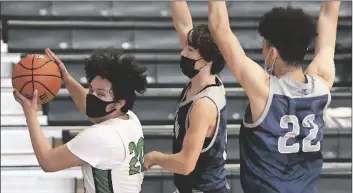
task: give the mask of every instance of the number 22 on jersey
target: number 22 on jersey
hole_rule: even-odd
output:
[[[300,144],[299,143],[295,143],[292,145],[287,145],[287,140],[291,138],[294,138],[300,134],[300,127],[298,118],[294,115],[286,115],[281,118],[280,123],[280,127],[283,129],[287,129],[289,128],[289,124],[290,122],[293,126],[293,130],[289,132],[288,132],[283,136],[279,137],[278,142],[278,151],[281,153],[295,153],[299,152],[300,148]],[[310,114],[303,119],[302,124],[303,127],[310,128],[309,133],[309,135],[305,137],[302,141],[302,151],[305,152],[315,152],[320,150],[321,144],[319,140],[315,145],[311,145],[311,141],[315,139],[317,136],[319,129],[318,125],[314,123],[315,116],[314,114]]]
[[[142,137],[138,140],[137,144],[134,142],[130,142],[129,145],[129,151],[130,155],[133,154],[133,156],[130,161],[129,164],[129,175],[134,175],[143,172],[144,160],[144,140]]]

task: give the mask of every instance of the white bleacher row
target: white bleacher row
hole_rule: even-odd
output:
[[[62,171],[51,173],[47,173],[43,172],[40,168],[1,168],[1,188],[3,193],[23,193],[23,189],[27,193],[75,193],[76,191],[76,179],[82,179],[82,174],[79,167],[73,167],[75,168],[67,169]],[[352,164],[350,163],[323,163],[323,174],[346,174],[348,168],[351,168]],[[162,176],[171,175],[169,172],[160,168],[155,166],[149,171],[145,172],[145,176]],[[239,164],[227,164],[226,168],[228,172],[238,172],[240,167],[239,168]]]
[[[26,122],[21,105],[13,98],[12,87],[11,78],[10,80],[12,69],[12,64],[18,62],[20,59],[20,54],[7,53],[7,44],[4,44],[1,39],[1,126],[22,126],[26,125]],[[47,121],[47,116],[43,115],[42,111],[38,111],[38,120],[41,125],[47,125],[48,119]]]
[[[7,44],[3,43],[2,39],[1,41],[1,74],[1,78],[6,77],[11,77],[12,67],[13,69],[12,63],[15,63],[19,61],[21,57],[20,58],[20,54],[14,53],[7,53]]]
[[[82,174],[79,168],[69,169],[58,172],[52,173],[46,173],[39,168],[31,169],[33,168],[1,168],[1,192],[6,193],[24,193],[22,192],[31,193],[76,193],[76,178],[82,178]]]
[[[21,105],[14,99],[11,87],[6,87],[8,88],[1,88],[1,126],[22,126],[27,125],[25,118],[23,115],[23,111]],[[40,110],[37,112],[38,116],[38,120],[40,124],[41,125],[47,125],[48,121],[47,116],[42,114],[44,113]],[[2,84],[4,79],[1,79]]]

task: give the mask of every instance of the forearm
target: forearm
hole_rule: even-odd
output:
[[[69,77],[67,81],[66,80],[65,85],[72,98],[76,105],[82,113],[86,113],[86,96],[88,92],[89,91],[85,88],[78,82],[73,78],[71,77]]]
[[[321,4],[320,13],[318,23],[318,38],[316,48],[316,52],[317,52],[321,49],[327,48],[331,49],[334,55],[334,51],[336,39],[337,27],[339,11],[340,2],[338,1],[326,1]]]
[[[334,20],[338,20],[336,19],[339,13],[340,1],[324,1],[321,6],[320,9],[320,14],[322,14],[328,17],[333,19]]]
[[[171,172],[174,173],[186,175],[191,172],[189,166],[188,166],[186,157],[181,154],[182,153],[174,154],[165,154],[158,152],[156,152],[157,154],[154,158],[153,162],[157,165],[158,165],[164,169],[166,169]]]
[[[191,29],[193,24],[192,23],[192,18],[188,7],[186,1],[171,1],[170,4],[172,15],[173,23],[175,28],[178,32],[182,32],[184,30]]]
[[[52,146],[49,143],[44,134],[41,130],[40,127],[37,117],[35,113],[26,116],[27,124],[29,129],[30,137],[33,149],[38,161],[40,165],[43,169],[47,168],[48,164],[48,159],[49,155],[52,150]]]
[[[250,68],[245,68],[245,64],[252,63],[248,65],[251,66],[255,62],[253,62],[247,58],[245,53],[238,39],[232,31],[230,27],[227,9],[225,1],[210,1],[208,4],[208,14],[209,28],[225,60],[227,65],[232,73],[237,79],[241,84],[244,83],[242,76],[244,76],[243,70]]]
[[[213,33],[219,31],[226,30],[230,29],[230,27],[227,9],[225,1],[210,1],[208,4],[208,15],[209,25],[210,29]]]

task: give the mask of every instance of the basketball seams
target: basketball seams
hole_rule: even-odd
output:
[[[37,83],[44,87],[51,95],[52,93],[52,96],[55,96],[55,94],[47,87],[42,83],[38,81],[34,81],[34,83]]]
[[[55,77],[61,79],[61,77],[56,75],[44,74],[34,74],[32,75],[28,74],[26,75],[21,75],[13,77],[12,79],[15,79],[24,77],[33,76],[33,77],[38,76],[44,76]]]
[[[27,84],[31,83],[33,81],[28,81],[24,84],[23,85],[20,90],[21,91],[19,91],[21,95],[24,88]]]
[[[33,55],[32,62],[32,71],[31,69],[32,77],[32,94],[34,91],[34,81],[33,83],[34,79],[34,75],[33,77],[34,72],[33,67],[34,67],[34,63],[35,55]]]
[[[19,62],[18,64],[23,68],[27,70],[36,70],[41,68],[47,64],[52,61],[53,62],[55,63],[55,61],[54,61],[50,59],[50,60],[47,61],[40,66],[36,68],[35,67],[34,69],[32,64],[32,68],[28,68],[24,66],[24,65]]]

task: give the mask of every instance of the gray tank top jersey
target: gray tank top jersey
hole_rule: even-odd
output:
[[[306,75],[307,83],[300,83],[288,77],[278,78],[274,76],[270,76],[270,94],[264,111],[258,120],[254,122],[252,120],[251,110],[249,105],[247,106],[240,132],[239,140],[241,160],[241,181],[244,193],[251,192],[278,193],[276,192],[307,193],[316,193],[316,182],[321,172],[323,160],[321,152],[323,137],[324,118],[323,114],[331,100],[331,95],[327,87],[321,80],[314,76]]]
[[[198,100],[206,97],[213,101],[217,108],[217,119],[215,133],[212,138],[206,138],[200,156],[193,172],[188,175],[175,174],[174,183],[181,193],[193,191],[191,190],[198,190],[204,192],[217,192],[217,190],[222,189],[226,186],[226,172],[224,167],[226,158],[226,145],[227,133],[226,128],[227,122],[225,89],[220,79],[216,76],[216,84],[206,86],[204,89],[195,95],[185,100],[186,94],[191,84],[187,85],[181,94],[180,100],[176,114],[174,129],[173,144],[173,152],[178,153],[181,151],[184,137],[189,125],[189,115],[193,105]]]

